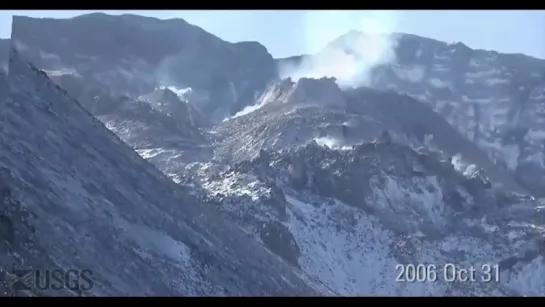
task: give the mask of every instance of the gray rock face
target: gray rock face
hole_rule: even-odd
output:
[[[53,83],[46,74],[34,68],[13,51],[10,55],[9,93],[5,91],[1,101],[0,144],[3,149],[0,153],[1,184],[3,191],[9,190],[9,196],[5,195],[0,214],[2,218],[2,241],[7,247],[0,256],[0,267],[5,277],[13,267],[34,268],[91,269],[93,274],[94,288],[80,295],[309,295],[316,293],[294,273],[293,269],[276,259],[233,226],[208,209],[141,158]],[[45,290],[40,295],[74,295],[66,289],[61,291]]]
[[[336,106],[343,107],[345,106],[344,97],[340,89],[333,78],[312,79],[308,78],[302,78],[296,82],[292,82],[291,79],[285,79],[275,83],[271,87],[262,97],[259,104],[264,104],[276,102],[296,104],[313,104],[323,106]]]
[[[0,74],[3,74],[7,73],[8,63],[7,61],[8,57],[9,50],[10,44],[10,40],[8,39],[0,39]]]
[[[185,113],[185,118],[163,113],[148,102],[123,96],[100,96],[94,101],[95,105],[91,108],[96,111],[96,116],[109,128],[122,137],[122,139],[136,149],[157,148],[161,147],[168,148],[182,148],[188,144],[194,145],[204,141],[204,137],[199,130],[193,127],[190,121]]]
[[[67,89],[72,96],[83,101],[102,91],[109,91],[136,96],[149,93],[159,86],[171,86],[181,89],[190,88],[203,98],[196,102],[208,119],[220,120],[247,105],[252,103],[255,97],[276,74],[276,67],[272,57],[263,46],[255,42],[228,43],[209,33],[180,19],[163,20],[133,15],[112,16],[98,13],[67,19],[39,19],[15,16],[12,23],[12,39],[24,56],[41,69],[45,70],[58,84]]]
[[[390,63],[380,64],[372,70],[368,85],[380,89],[390,89],[400,93],[405,93],[424,102],[441,115],[463,135],[474,142],[482,149],[497,163],[517,174],[517,180],[536,195],[544,195],[545,177],[545,122],[544,115],[545,101],[543,97],[545,61],[520,54],[503,54],[493,51],[473,50],[461,43],[451,44],[407,34],[394,34],[392,38],[395,42],[395,60]],[[301,65],[308,56],[278,60],[279,64]],[[337,45],[344,46],[342,37],[325,48],[333,48]],[[347,36],[364,36],[363,33],[351,32]]]
[[[141,99],[147,102],[156,110],[172,117],[177,121],[182,123],[189,128],[198,125],[193,118],[193,114],[194,110],[191,109],[186,101],[182,101],[178,95],[168,88],[160,88],[147,95],[141,96]]]
[[[291,99],[296,83],[285,80],[272,87],[263,97],[270,97],[268,102],[258,109],[246,115],[230,119],[216,126],[214,132],[220,142],[216,150],[216,155],[237,161],[255,157],[261,149],[281,150],[308,143],[311,139],[329,147],[346,148],[359,143],[376,139],[383,131],[388,130],[396,141],[409,145],[415,148],[423,147],[442,152],[449,161],[454,156],[460,153],[467,163],[475,164],[484,169],[493,182],[515,191],[526,192],[513,179],[509,172],[495,166],[488,156],[470,141],[463,137],[440,116],[426,105],[407,95],[400,95],[394,92],[363,88],[341,92],[338,88],[332,90],[333,94],[319,97],[336,97],[329,103],[319,103],[312,99],[312,94],[303,98]],[[317,88],[324,90],[323,80],[304,79],[305,87],[310,89],[309,93],[315,93]],[[285,103],[295,99],[298,103]]]
[[[226,72],[231,73],[229,61],[245,62],[254,59],[259,55],[238,59],[240,48],[249,48],[254,52],[267,51],[248,44],[230,44],[181,20],[162,21],[133,15],[111,16],[104,14],[91,14],[65,20],[14,17],[12,28],[12,40],[25,58],[47,73],[49,77],[135,150],[150,159],[157,157],[153,162],[164,168],[171,168],[173,164],[195,162],[195,157],[206,158],[210,156],[207,136],[197,128],[206,124],[215,109],[229,104],[220,98],[212,79]],[[195,95],[185,95],[191,102],[181,101],[177,94],[164,87],[189,89]],[[197,62],[213,65],[210,56],[215,58],[216,67],[189,67]],[[168,162],[158,159],[168,153],[172,159]],[[217,62],[218,52],[226,61]],[[207,105],[212,97],[217,105]],[[187,75],[174,75],[183,70]],[[228,75],[226,80],[231,80],[232,75]]]
[[[294,82],[284,80],[273,86],[265,96],[273,98],[252,112],[227,120],[213,130],[219,141],[215,158],[229,163],[214,162],[194,165],[184,172],[189,178],[173,178],[182,184],[192,183],[192,192],[211,203],[279,257],[298,267],[339,295],[504,295],[544,294],[543,282],[535,272],[543,270],[542,233],[533,230],[544,222],[540,202],[523,194],[525,190],[516,184],[509,173],[498,167],[473,143],[461,135],[427,105],[408,96],[370,88],[342,91],[344,106],[311,102],[308,96],[288,104]],[[487,265],[498,265],[498,281],[469,283],[444,280],[445,266],[450,264],[480,270],[480,279]],[[435,282],[414,283],[394,280],[405,264],[435,264],[440,276]],[[309,88],[320,84],[320,80],[307,79]],[[272,232],[271,225],[283,225]]]
[[[298,267],[298,260],[300,256],[300,251],[293,236],[286,226],[279,222],[271,222],[263,224],[260,234],[260,237],[266,247],[274,253],[278,255],[294,266]]]
[[[527,195],[540,187],[541,169],[522,163],[522,156],[539,153],[540,109],[540,83],[526,75],[542,61],[520,56],[483,52],[410,35],[396,34],[396,61],[372,67],[368,87],[340,88],[334,78],[277,80],[258,99],[256,94],[277,76],[267,51],[257,43],[230,44],[180,20],[163,21],[136,16],[92,14],[61,21],[15,18],[13,43],[63,89],[55,87],[43,73],[15,61],[16,73],[10,74],[10,91],[1,91],[0,145],[8,149],[0,154],[0,200],[4,198],[0,219],[0,265],[24,262],[30,266],[89,267],[96,271],[99,286],[88,295],[136,294],[231,295],[423,295],[428,296],[463,295],[543,295],[545,271],[543,245],[544,201]],[[498,102],[498,110],[507,112],[513,92],[502,78],[510,77],[508,84],[533,84],[522,109],[512,114],[506,131],[500,121],[506,113],[489,113]],[[437,281],[410,282],[400,269],[423,264],[436,273]],[[476,269],[475,281],[444,280],[447,264]],[[506,166],[505,149],[513,144],[523,148],[515,168]],[[353,31],[327,47],[331,51],[362,34]],[[103,124],[173,181],[144,161],[103,127]],[[284,59],[295,66],[312,56]],[[502,143],[500,153],[489,148],[497,137]],[[65,90],[79,101],[99,122],[66,95]],[[200,124],[222,119],[233,114],[210,128]],[[482,282],[488,265],[491,282]],[[89,36],[100,31],[108,33],[100,37]],[[66,33],[65,40],[51,32]],[[357,53],[354,47],[343,52]]]
[[[540,203],[522,195],[492,188],[482,173],[462,174],[448,161],[439,161],[436,156],[417,152],[405,145],[383,139],[355,146],[349,149],[332,149],[312,142],[307,145],[278,152],[269,152],[265,163],[264,155],[223,168],[215,168],[205,164],[196,171],[192,182],[200,182],[201,191],[194,189],[193,193],[202,193],[232,220],[239,223],[274,253],[292,263],[339,295],[427,295],[438,296],[541,295],[545,290],[541,272],[545,269],[543,265],[543,235],[535,229],[545,221]],[[438,274],[436,279],[420,282],[409,282],[404,278],[401,270],[411,264],[434,264],[429,269]],[[465,269],[473,268],[477,271],[474,282],[466,282],[443,275],[452,264]],[[283,195],[276,200],[283,200],[284,218],[269,202],[273,190]],[[498,266],[491,282],[485,282],[487,268]],[[283,225],[278,229],[272,230],[270,225]],[[396,275],[403,277],[396,282]]]
[[[173,105],[166,105],[159,101],[150,101],[144,97],[138,98],[132,98],[126,95],[115,94],[111,93],[95,96],[93,100],[83,103],[84,107],[99,119],[107,127],[134,149],[143,156],[164,169],[169,168],[172,163],[176,166],[191,162],[200,161],[209,157],[212,151],[208,149],[209,139],[207,134],[194,125],[198,122],[194,119],[193,112],[184,107],[187,103],[177,100]],[[160,158],[167,154],[172,159],[164,160]],[[157,104],[166,107],[160,109]]]

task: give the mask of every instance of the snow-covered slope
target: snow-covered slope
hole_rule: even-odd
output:
[[[32,103],[20,106],[12,99],[5,100],[7,114],[1,142],[19,153],[7,155],[10,169],[36,169],[36,178],[7,172],[11,190],[20,192],[13,201],[28,202],[33,210],[68,229],[62,238],[79,227],[86,233],[105,228],[90,238],[114,244],[120,249],[91,255],[106,259],[100,269],[117,273],[119,268],[112,260],[127,257],[127,250],[142,239],[164,242],[145,233],[133,239],[127,230],[145,226],[160,230],[191,250],[183,291],[133,275],[141,283],[125,293],[243,294],[404,295],[541,295],[545,294],[543,231],[545,201],[528,196],[528,190],[539,196],[542,169],[521,161],[523,154],[537,157],[541,154],[540,81],[532,76],[543,61],[522,56],[480,51],[405,34],[396,34],[395,62],[382,62],[367,75],[368,87],[340,88],[335,78],[305,78],[277,80],[258,98],[256,94],[274,77],[261,45],[243,42],[245,54],[236,45],[212,39],[210,35],[179,20],[163,21],[135,16],[111,16],[91,14],[61,22],[21,18],[14,22],[14,41],[40,68],[61,67],[46,54],[55,54],[78,72],[68,74],[47,70],[47,74],[71,94],[83,98],[82,105],[101,121],[96,121],[63,94],[61,98],[45,99],[52,93],[41,88],[45,75],[33,80],[11,76],[16,90],[40,89]],[[171,70],[181,83],[143,82],[172,40],[183,48]],[[490,268],[491,281],[444,281],[446,263],[467,269],[474,266],[476,280],[487,276],[485,270]],[[396,281],[400,267],[435,268],[437,281]],[[108,28],[128,46],[140,46],[129,50],[112,43],[108,34],[103,41],[91,40],[76,44],[88,28]],[[158,262],[148,249],[144,255],[166,279],[181,272],[168,261]],[[73,211],[92,206],[93,219],[52,205],[54,196],[58,204],[78,204]],[[125,61],[132,54],[148,63],[142,74],[125,75],[135,62]],[[168,180],[102,127],[100,122],[179,185]],[[519,110],[515,97],[514,84],[533,87]],[[64,42],[57,36],[42,40],[38,35],[53,25],[68,36]],[[508,153],[521,149],[516,167],[509,167]],[[41,194],[52,211],[45,213],[35,202]],[[35,146],[46,153],[47,160],[22,153],[35,152]],[[151,40],[157,44],[157,52],[139,44]],[[514,112],[507,125],[501,115],[494,112]],[[209,119],[224,119],[212,127],[201,127]],[[61,172],[67,174],[68,182],[50,179]],[[101,58],[85,59],[75,56],[80,51]],[[36,123],[48,127],[35,132],[27,125]],[[62,249],[96,246],[94,241]],[[248,85],[244,99],[233,99]],[[292,57],[288,61],[295,67],[302,58]],[[346,45],[341,38],[327,48]],[[132,253],[136,266],[146,262]],[[74,218],[77,224],[66,225],[65,217]],[[111,292],[98,294],[122,293],[120,285]],[[25,184],[37,191],[20,191]],[[495,78],[511,78],[507,85]],[[499,152],[485,143],[498,144]],[[42,193],[49,186],[54,193]],[[189,281],[189,275],[203,276]],[[133,38],[132,32],[146,35]],[[20,97],[18,90],[9,96]],[[70,51],[58,49],[65,44]]]
[[[284,80],[273,86],[254,111],[230,119],[217,126],[214,132],[219,141],[214,162],[194,164],[173,177],[180,184],[190,186],[193,193],[205,202],[213,204],[279,257],[306,272],[339,295],[536,295],[545,293],[545,282],[540,275],[543,270],[543,204],[527,195],[512,179],[509,173],[497,168],[473,143],[462,136],[425,104],[405,95],[364,88],[340,93],[341,104],[323,103],[323,97],[333,97],[333,93],[322,93],[318,102],[311,98],[315,88],[324,89],[324,80],[303,79],[297,82]],[[497,282],[444,282],[443,269],[449,263],[465,268],[476,267],[475,279],[483,277],[487,268],[498,264]],[[395,281],[400,265],[435,265],[438,281]],[[303,98],[293,92],[312,93]]]
[[[363,295],[442,296],[459,295],[496,296],[541,295],[545,292],[543,234],[544,213],[543,204],[522,195],[492,189],[486,178],[475,172],[458,173],[450,162],[437,160],[433,155],[418,153],[406,146],[383,139],[346,149],[331,149],[313,142],[305,146],[280,152],[262,152],[257,158],[227,167],[219,167],[211,164],[195,166],[192,178],[178,178],[185,184],[194,183],[193,192],[213,203],[232,220],[237,222],[277,255],[325,284],[339,295]],[[475,269],[475,281],[464,281],[443,273],[452,272],[450,264],[460,269]],[[410,264],[435,273],[427,273],[418,281],[411,280],[410,272],[398,277]],[[491,279],[487,281],[489,270]]]
[[[462,134],[488,153],[490,157],[506,168],[516,172],[520,183],[537,195],[545,195],[545,104],[543,97],[545,61],[520,54],[504,54],[493,51],[473,50],[461,43],[449,44],[435,40],[408,34],[395,34],[389,39],[395,41],[392,60],[378,65],[371,70],[367,79],[367,85],[380,89],[390,89],[400,93],[405,93],[425,102],[440,114]],[[326,49],[337,49],[348,57],[361,52],[361,46],[346,43],[351,41],[346,36],[365,36],[365,34],[353,31],[331,43]],[[307,56],[278,60],[280,66],[289,64],[294,68],[309,61]]]
[[[276,259],[233,226],[205,207],[140,157],[49,79],[46,74],[34,68],[12,50],[8,80],[9,92],[1,99],[0,117],[0,183],[2,194],[1,213],[3,226],[1,245],[0,266],[3,277],[9,276],[13,267],[38,268],[89,269],[93,271],[94,289],[81,295],[299,295],[316,293],[296,275],[293,269]],[[47,295],[70,294],[66,290],[58,292],[47,290],[38,294]],[[10,291],[4,283],[3,293]]]
[[[192,93],[187,99],[192,117],[199,117],[198,122],[218,121],[241,110],[240,115],[259,107],[254,99],[277,74],[270,56],[262,46],[252,43],[230,44],[181,20],[160,20],[131,15],[113,16],[102,14],[90,14],[66,20],[37,19],[22,17],[14,17],[12,39],[23,48],[23,53],[38,67],[43,69],[59,84],[87,107],[95,96],[113,92],[129,95],[132,99],[140,95],[147,95],[159,86],[167,85],[176,90],[183,89]],[[543,125],[541,90],[544,83],[542,73],[545,69],[545,61],[521,55],[502,54],[492,51],[473,50],[462,44],[451,44],[407,34],[394,34],[391,39],[394,47],[392,61],[384,61],[371,69],[366,80],[369,86],[404,93],[425,102],[457,129],[466,138],[475,142],[493,161],[509,171],[515,172],[518,183],[536,195],[542,195],[545,184],[545,143]],[[326,46],[327,51],[341,48],[343,53],[358,53],[359,45],[346,44],[365,34],[353,31]],[[276,61],[281,66],[288,62],[292,68],[313,57],[305,56]],[[124,44],[115,44],[109,40],[120,36]],[[93,34],[97,31],[108,33],[108,37]],[[143,46],[154,45],[153,51]],[[52,36],[46,33],[64,33]]]
[[[161,100],[151,99],[147,96],[136,98],[131,98],[127,96],[110,94],[98,96],[86,107],[108,128],[115,133],[124,141],[144,157],[164,170],[173,168],[177,169],[189,162],[205,161],[211,157],[210,138],[208,134],[194,125],[193,118],[186,107],[186,103],[175,98],[172,104],[182,105],[181,108],[172,107]],[[176,95],[169,91],[172,95]]]
[[[238,161],[254,157],[263,149],[281,150],[304,144],[314,139],[320,143],[340,148],[375,139],[387,130],[396,141],[418,148],[441,152],[447,160],[457,155],[461,155],[466,163],[475,164],[484,169],[494,182],[505,186],[511,190],[524,192],[512,178],[510,173],[495,166],[489,158],[470,141],[464,138],[443,119],[426,105],[406,95],[400,95],[394,92],[362,88],[356,90],[342,91],[336,86],[333,79],[302,79],[293,83],[290,79],[280,81],[264,94],[262,99],[258,104],[262,106],[245,115],[233,118],[215,126],[214,133],[219,141],[215,156]],[[319,99],[314,99],[315,93],[320,93]]]

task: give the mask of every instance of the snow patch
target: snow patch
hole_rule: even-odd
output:
[[[164,233],[143,225],[137,225],[126,223],[121,223],[119,227],[124,230],[126,235],[135,241],[141,248],[149,254],[153,253],[167,257],[177,262],[184,264],[188,264],[191,258],[190,255],[190,249],[184,244],[174,239],[170,236]]]
[[[152,148],[150,149],[137,149],[136,151],[142,158],[146,159],[150,159],[164,152],[164,150],[159,148]]]
[[[425,75],[425,71],[423,67],[419,66],[416,66],[412,67],[395,67],[393,68],[398,77],[404,80],[415,83],[420,82],[421,82]]]
[[[466,78],[474,79],[478,79],[495,76],[501,74],[501,71],[497,69],[492,69],[488,70],[481,70],[474,72],[468,72],[465,74]]]
[[[545,260],[543,256],[539,256],[529,263],[521,268],[517,275],[508,272],[504,275],[508,275],[509,281],[507,282],[508,286],[520,293],[525,293],[530,296],[543,296],[543,276],[545,276],[545,267],[543,264]]]
[[[233,196],[237,197],[246,196],[250,196],[253,201],[258,200],[262,195],[270,193],[270,190],[261,184],[257,179],[252,176],[244,175],[235,172],[231,172],[222,175],[222,179],[215,181],[208,181],[203,183],[203,188],[211,192],[212,196],[218,193],[227,196]]]
[[[476,68],[480,68],[482,64],[480,63],[479,62],[479,61],[475,59],[471,59],[469,62],[469,67]]]
[[[318,145],[329,148],[329,149],[344,150],[350,150],[353,148],[350,146],[341,145],[344,143],[340,140],[329,136],[325,137],[322,137],[313,139],[315,140]]]
[[[449,68],[444,65],[440,64],[436,64],[432,67],[432,71],[437,72],[448,72],[449,70]]]
[[[384,185],[375,184],[372,186],[374,198],[373,203],[380,206],[384,213],[388,212],[394,214],[412,214],[416,213],[420,216],[427,216],[429,221],[434,225],[441,226],[445,223],[445,214],[443,205],[443,196],[438,182],[436,177],[431,176],[424,179],[416,178],[408,185],[415,186],[420,186],[431,187],[432,189],[424,189],[418,192],[414,191],[408,187],[403,186],[397,181],[386,175]]]
[[[524,160],[525,161],[533,163],[535,163],[539,166],[541,167],[545,167],[545,153],[544,153],[539,152],[532,155],[527,156]]]
[[[64,69],[60,70],[43,70],[47,75],[53,77],[57,77],[65,75],[72,75],[76,77],[83,77],[74,69]]]
[[[540,130],[530,129],[526,135],[525,134],[525,139],[529,141],[541,140],[545,140],[545,130]]]
[[[509,83],[509,80],[505,79],[497,78],[487,78],[484,82],[486,85],[491,86],[497,85],[500,84],[505,84]]]
[[[173,92],[183,101],[187,101],[186,96],[192,94],[193,91],[192,88],[188,87],[189,88],[178,88],[174,86],[170,85],[172,86],[160,86],[158,89],[164,90],[162,89],[167,89]]]
[[[374,218],[365,216],[358,210],[337,202],[333,205],[318,207],[286,195],[290,217],[290,221],[286,226],[294,236],[297,243],[301,250],[301,256],[299,262],[304,271],[324,284],[340,295],[371,294],[391,295],[396,292],[396,283],[391,281],[394,279],[396,261],[389,254],[389,249],[385,242],[392,242],[392,234],[381,226]],[[344,215],[352,217],[343,222]]]
[[[436,78],[433,78],[428,80],[428,83],[434,87],[439,88],[447,88],[449,87],[449,83]]]

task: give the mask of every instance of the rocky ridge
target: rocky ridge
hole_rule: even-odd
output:
[[[46,74],[24,61],[13,48],[9,60],[9,75],[3,87],[1,105],[0,161],[2,198],[2,251],[0,258],[4,294],[19,295],[23,293],[10,293],[9,278],[13,267],[33,268],[92,269],[94,287],[84,293],[75,289],[32,291],[26,295],[88,295],[92,296],[137,295],[311,295],[316,293],[296,272],[247,238],[238,228],[223,220],[145,161],[49,79]]]
[[[427,104],[435,111],[440,114],[467,139],[471,140],[483,150],[499,165],[514,172],[519,183],[537,195],[543,196],[545,183],[545,125],[544,118],[545,102],[543,98],[545,60],[534,58],[520,54],[504,54],[493,51],[474,50],[461,43],[451,44],[414,35],[397,33],[392,35],[391,40],[395,41],[394,60],[373,67],[367,85],[379,89],[388,89],[407,94]],[[325,48],[358,47],[345,43],[353,36],[365,36],[365,34],[354,31],[333,42]],[[280,66],[288,64],[294,67],[303,65],[312,55],[277,60]],[[348,48],[346,53],[358,51]]]
[[[158,87],[169,86],[179,89],[191,89],[197,97],[192,103],[212,122],[220,120],[251,103],[276,73],[276,67],[272,57],[263,46],[255,42],[229,43],[181,19],[162,20],[135,15],[112,16],[101,13],[92,13],[68,19],[37,19],[14,15],[12,25],[12,41],[27,59],[46,72],[75,98],[83,102],[105,91],[136,96],[148,94]],[[57,33],[63,33],[62,39]]]
[[[502,82],[492,82],[496,76],[487,70],[505,64],[515,75],[509,82],[532,86],[539,80],[532,77],[541,60],[469,49],[461,44],[449,44],[405,34],[395,34],[397,45],[395,62],[374,67],[368,86],[354,89],[339,88],[332,78],[280,80],[273,74],[252,95],[266,89],[259,99],[241,102],[229,112],[211,112],[233,104],[209,98],[211,83],[189,89],[154,84],[143,90],[133,90],[140,81],[98,86],[97,92],[77,93],[78,85],[68,89],[69,82],[62,81],[46,65],[59,66],[32,56],[45,43],[27,37],[39,21],[30,26],[27,19],[18,19],[22,32],[14,30],[17,46],[32,46],[21,53],[28,55],[71,95],[80,95],[82,105],[141,155],[174,180],[197,206],[220,214],[221,218],[240,227],[251,241],[255,241],[322,295],[502,295],[543,295],[543,224],[544,201],[528,195],[539,196],[541,171],[532,164],[532,173],[506,164],[505,145],[514,142],[539,155],[539,143],[520,143],[520,139],[543,128],[537,113],[526,113],[506,101],[496,90]],[[439,269],[449,262],[465,267],[499,266],[496,282],[458,283],[441,281],[429,283],[396,282],[396,266],[418,263],[437,264]],[[513,108],[534,130],[495,130],[494,138],[487,132],[491,125],[485,98],[490,107],[497,102],[500,112]],[[119,23],[138,21],[138,26],[168,28],[175,23],[131,16],[120,16]],[[484,142],[493,142],[502,135],[502,151],[492,150]],[[539,91],[532,90],[530,106],[539,107]],[[217,76],[218,71],[203,69],[196,78]],[[192,53],[177,54],[179,62],[193,61]],[[504,118],[495,113],[494,127],[500,127]],[[89,24],[104,15],[87,15]],[[303,58],[288,59],[294,66]],[[209,110],[206,100],[218,103]],[[330,46],[345,45],[342,38]],[[501,95],[514,95],[503,87]],[[200,45],[186,39],[191,48]],[[90,84],[91,74],[81,79]],[[223,118],[211,128],[206,125]],[[234,290],[216,294],[232,295]],[[113,53],[126,54],[121,48]],[[254,290],[267,288],[261,284]]]

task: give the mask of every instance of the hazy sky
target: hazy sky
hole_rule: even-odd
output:
[[[351,29],[375,32],[404,32],[433,38],[449,42],[462,42],[473,48],[488,49],[512,53],[523,53],[545,59],[545,11],[419,11],[234,11],[143,11],[103,11],[110,14],[118,14],[129,13],[155,17],[163,19],[174,18],[182,18],[228,41],[242,41],[255,40],[265,45],[273,56],[282,57],[304,53],[314,53],[327,43]],[[10,36],[12,15],[22,15],[36,17],[69,18],[92,11],[32,11],[0,11],[0,37],[5,38]]]

